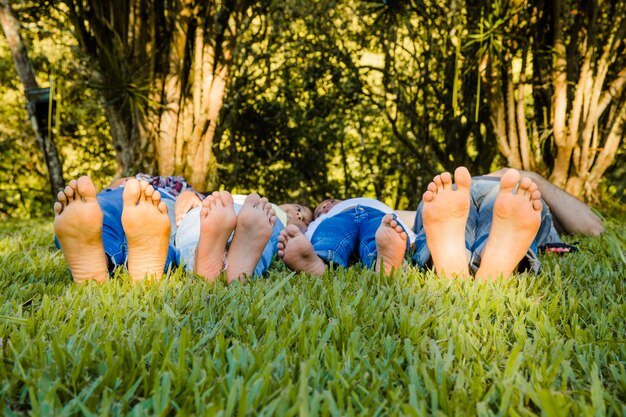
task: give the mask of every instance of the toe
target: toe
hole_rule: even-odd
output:
[[[452,177],[450,173],[449,172],[445,172],[441,174],[441,179],[443,186],[444,189],[447,190],[451,190],[452,188]]]
[[[424,202],[431,202],[434,200],[435,194],[434,192],[430,191],[426,191],[423,195],[422,199],[423,199]]]
[[[508,169],[501,178],[500,183],[500,188],[501,192],[512,193],[514,188],[519,183],[520,179],[520,174],[518,170],[512,169]]]
[[[161,195],[159,191],[155,189],[151,196],[151,200],[153,205],[157,206],[162,202],[161,199]]]
[[[260,198],[259,194],[255,193],[252,193],[248,195],[244,201],[244,206],[256,206],[259,202]]]
[[[288,237],[289,236],[291,238],[295,237],[302,234],[302,233],[298,227],[294,225],[289,225],[282,231],[285,231]]]
[[[203,201],[203,207],[207,208],[209,210],[213,209],[216,205],[217,204],[215,196],[215,193],[206,197]],[[219,196],[219,193],[216,194]]]
[[[233,198],[229,191],[220,191],[219,193],[222,204],[226,207],[232,207],[234,204]]]
[[[75,190],[71,185],[72,184],[70,181],[70,185],[69,185],[64,188],[63,192],[64,192],[66,196],[66,200],[69,202],[74,200],[75,198]],[[71,180],[74,181],[76,180]]]
[[[144,194],[146,201],[148,201],[152,200],[152,196],[154,195],[155,191],[155,190],[152,185],[147,185],[146,189],[144,190]]]
[[[438,185],[433,182],[430,182],[428,185],[427,190],[433,193],[436,193],[438,189]]]
[[[460,166],[455,170],[454,175],[454,179],[457,189],[468,189],[471,185],[471,175],[466,167]]]
[[[60,191],[57,195],[57,199],[59,203],[63,206],[67,205],[68,202],[67,197],[64,191]]]
[[[63,209],[63,205],[59,202],[55,202],[53,207],[55,214],[55,215],[59,215],[62,213]]]
[[[211,207],[216,206],[223,206],[222,196],[221,195],[219,191],[214,191],[211,195],[212,200]]]
[[[438,191],[439,190],[443,189],[443,184],[442,180],[441,175],[438,175],[433,178],[433,182],[436,186]]]
[[[159,200],[157,207],[161,214],[167,215],[168,211],[167,205],[164,202]]]
[[[532,180],[531,179],[527,177],[522,177],[520,181],[517,193],[526,196],[530,197],[531,191],[530,193],[530,188],[532,184]]]
[[[96,197],[97,193],[93,182],[90,177],[86,176],[81,176],[77,181],[77,190],[80,195],[86,202],[90,202],[97,201]]]
[[[123,196],[124,205],[135,205],[138,203],[141,193],[140,182],[134,178],[130,178],[126,183],[124,187]],[[144,182],[146,185],[148,184]]]

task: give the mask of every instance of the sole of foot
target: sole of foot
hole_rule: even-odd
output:
[[[254,192],[246,198],[242,207],[238,214],[237,223],[232,241],[228,250],[226,275],[229,283],[238,280],[245,282],[248,276],[252,276],[272,233],[273,228],[276,222],[276,213],[266,198],[262,198]]]
[[[92,280],[102,283],[108,278],[107,262],[102,240],[102,233],[103,213],[97,201],[95,186],[89,177],[84,176],[76,180],[72,180],[64,190],[58,193],[57,200],[54,205],[55,218],[54,223],[54,230],[60,244],[74,281],[79,284]]]
[[[423,196],[422,218],[428,247],[430,251],[435,271],[438,276],[466,278],[470,277],[465,245],[465,231],[470,205],[470,198],[471,176],[468,170],[464,167],[460,167],[455,170],[454,177],[454,183],[457,189],[454,189],[451,175],[447,172],[437,175],[429,185]]]
[[[171,226],[166,205],[161,200],[160,193],[145,181],[139,181],[133,178],[126,182],[123,194],[123,202],[122,223],[128,244],[128,257],[127,268],[133,282],[139,282],[145,279],[154,280],[159,279],[163,274],[168,252],[170,230]]]
[[[212,282],[217,278],[224,267],[224,257],[228,240],[237,222],[237,217],[234,210],[234,204],[233,199],[230,193],[226,191],[214,192],[203,200],[200,212],[200,236],[197,247],[194,265],[194,272],[204,277],[207,281]]]
[[[482,257],[480,266],[475,276],[479,280],[487,281],[510,277],[527,252],[540,227],[542,206],[541,195],[535,183],[527,177],[520,178],[520,173],[514,169],[508,169],[500,179],[500,189],[494,204],[492,225]],[[517,186],[517,193],[513,192]]]
[[[296,225],[289,225],[280,232],[278,240],[278,255],[291,270],[298,272],[304,272],[315,276],[319,276],[323,275],[326,269],[325,263],[316,253],[310,241]]]
[[[403,263],[406,250],[407,235],[402,228],[394,218],[392,214],[387,214],[381,219],[381,224],[377,230],[375,236],[377,252],[377,257],[375,267],[375,272],[381,272],[381,268],[386,275],[390,274],[393,269],[397,269],[401,267]]]

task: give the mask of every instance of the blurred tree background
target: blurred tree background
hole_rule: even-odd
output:
[[[14,9],[39,85],[50,87],[57,104],[51,134],[59,152],[65,179],[87,174],[102,188],[116,176],[142,171],[153,174],[186,176],[200,191],[223,188],[243,193],[255,190],[278,202],[295,200],[310,204],[326,197],[373,196],[399,209],[413,209],[434,173],[463,164],[476,174],[507,166],[535,170],[585,200],[597,203],[600,196],[624,199],[624,134],[626,126],[626,1],[505,0],[492,1],[392,0],[247,1],[133,0],[121,3],[114,0],[1,0]],[[26,100],[5,38],[0,35],[0,216],[37,216],[51,213],[52,200],[44,159],[25,110]]]

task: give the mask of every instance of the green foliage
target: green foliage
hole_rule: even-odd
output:
[[[220,183],[228,189],[259,190],[279,201],[294,199],[317,201],[329,196],[342,198],[363,195],[374,196],[398,208],[414,208],[422,191],[434,172],[466,163],[475,172],[486,172],[491,168],[496,152],[494,137],[486,127],[486,106],[476,110],[476,73],[464,70],[460,48],[463,41],[464,15],[458,10],[447,10],[443,2],[339,2],[329,0],[320,3],[284,2],[273,4],[260,24],[267,33],[265,42],[248,44],[248,37],[241,35],[244,53],[237,56],[222,114],[221,134],[215,148]],[[473,121],[477,111],[482,120]]]
[[[51,224],[37,221],[7,222],[0,225],[0,400],[4,415],[299,415],[623,415],[626,396],[626,306],[624,282],[624,218],[607,222],[608,232],[602,237],[581,239],[579,255],[543,257],[544,269],[539,276],[522,275],[506,282],[487,284],[443,280],[411,268],[388,278],[357,267],[329,272],[319,279],[289,273],[277,262],[267,278],[243,285],[210,284],[179,271],[170,272],[158,285],[131,285],[128,275],[120,272],[103,285],[72,285],[61,253],[53,249]]]
[[[81,175],[90,175],[99,188],[110,182],[116,168],[107,123],[101,108],[97,92],[87,84],[85,75],[88,71],[84,64],[73,56],[75,43],[65,27],[57,25],[61,12],[50,5],[35,5],[26,2],[14,6],[22,19],[22,35],[29,46],[29,55],[37,71],[42,86],[54,86],[57,103],[53,136],[60,154],[66,179],[75,178]],[[0,121],[0,217],[38,217],[51,213],[52,199],[49,190],[46,168],[25,108],[26,102],[21,84],[13,66],[13,61],[4,36],[0,36]]]
[[[485,64],[506,58],[518,62],[524,47],[537,47],[527,65],[540,65],[532,82],[542,86],[527,95],[534,101],[526,109],[535,156],[545,160],[535,168],[549,174],[554,152],[549,121],[552,92],[549,81],[552,52],[530,39],[535,35],[544,40],[551,38],[551,8],[538,1],[541,21],[532,21],[532,2],[512,2],[363,0],[303,2],[296,0],[231,3],[239,10],[248,10],[233,47],[226,92],[213,146],[217,176],[212,185],[242,193],[256,190],[276,201],[296,201],[312,204],[330,196],[341,198],[365,195],[375,197],[396,208],[414,209],[426,185],[435,173],[464,165],[477,175],[506,164],[498,150],[492,123],[493,113],[486,101]],[[59,116],[55,139],[62,155],[66,180],[89,173],[99,188],[110,180],[117,168],[114,161],[144,133],[149,137],[140,138],[144,150],[134,162],[155,166],[153,138],[161,128],[157,122],[149,127],[132,125],[135,115],[158,115],[164,107],[147,94],[161,69],[167,69],[170,55],[164,53],[148,63],[146,56],[156,49],[138,40],[138,49],[121,42],[147,38],[168,44],[180,2],[152,2],[140,17],[148,22],[156,16],[167,16],[154,34],[149,24],[125,41],[100,33],[99,42],[116,50],[103,52],[104,69],[77,53],[77,34],[68,24],[68,4],[75,6],[78,14],[92,10],[107,33],[115,28],[104,23],[110,17],[125,28],[128,10],[115,5],[72,1],[21,2],[13,2],[24,27],[23,33],[42,85],[56,84]],[[23,109],[24,101],[4,40],[0,36],[0,151],[0,216],[36,216],[49,211],[50,204],[43,165]],[[102,101],[128,104],[120,111],[129,128],[128,143],[118,142],[116,156],[102,105]],[[623,199],[623,161],[626,145],[623,141],[605,185],[610,192]],[[183,93],[188,92],[193,63],[188,56],[181,63]],[[208,3],[201,8],[212,23],[218,4]],[[578,61],[577,38],[571,39],[568,56]],[[568,26],[589,17],[580,13],[570,13]],[[94,70],[111,75],[92,82]],[[74,15],[87,29],[90,16]],[[121,62],[127,54],[140,54],[129,63]],[[597,39],[604,43],[607,33],[597,34]],[[186,42],[195,43],[192,32]],[[207,26],[207,33],[220,28]],[[609,78],[617,76],[611,68]]]

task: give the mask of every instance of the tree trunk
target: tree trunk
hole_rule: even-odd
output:
[[[573,147],[569,144],[566,130],[567,108],[567,58],[564,29],[564,11],[561,3],[564,0],[555,0],[554,5],[554,29],[555,27],[554,52],[555,59],[552,76],[554,93],[553,100],[553,112],[552,117],[553,123],[553,134],[557,149],[557,154],[554,168],[550,180],[556,185],[562,188],[566,186]]]
[[[42,152],[49,178],[50,190],[54,198],[65,186],[61,164],[56,147],[46,122],[47,118],[51,115],[49,106],[53,103],[49,97],[47,107],[37,93],[42,91],[37,83],[31,62],[28,57],[27,49],[21,37],[19,23],[8,0],[0,0],[0,23],[3,29],[14,60],[15,66],[24,87],[25,95],[29,103],[28,107],[30,120],[36,135],[37,141]]]

